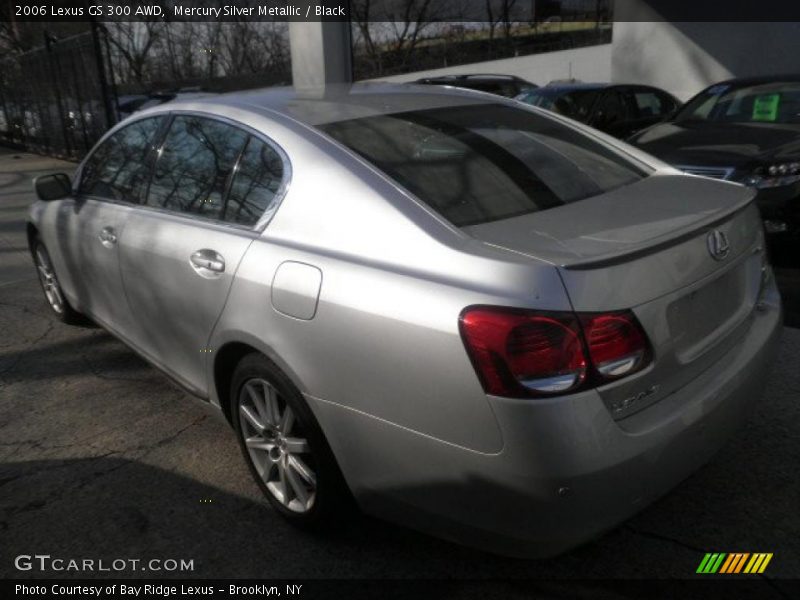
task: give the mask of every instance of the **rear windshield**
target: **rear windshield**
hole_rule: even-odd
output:
[[[526,110],[498,104],[482,104],[405,112],[368,117],[319,125],[322,130],[376,166],[456,226],[475,225],[540,211],[585,199],[640,180],[647,173],[610,148],[564,125]]]

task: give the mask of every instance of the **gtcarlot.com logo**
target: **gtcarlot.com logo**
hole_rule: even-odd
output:
[[[194,559],[155,558],[151,559],[129,558],[102,559],[84,558],[70,558],[54,557],[47,555],[35,554],[37,555],[18,555],[14,561],[15,568],[20,571],[91,572],[121,572],[125,571],[178,572],[194,571]]]
[[[696,571],[699,574],[762,574],[765,570],[773,557],[773,553],[706,553]]]

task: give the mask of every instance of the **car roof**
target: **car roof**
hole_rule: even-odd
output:
[[[543,92],[551,91],[560,92],[564,92],[578,90],[589,90],[602,89],[615,86],[616,84],[597,82],[591,83],[577,82],[575,83],[563,83],[549,84],[537,89]]]
[[[168,112],[172,110],[193,110],[206,109],[212,112],[224,111],[226,107],[234,109],[277,113],[312,126],[339,121],[408,111],[503,102],[503,98],[487,93],[464,89],[422,85],[385,83],[360,83],[356,84],[332,84],[321,88],[297,89],[289,87],[276,87],[187,99],[179,98],[149,112]]]
[[[462,82],[467,81],[486,81],[509,82],[520,82],[529,83],[523,79],[513,75],[503,74],[453,74],[451,75],[445,75],[421,78],[417,82],[445,82],[458,81]]]
[[[795,73],[791,74],[765,75],[739,78],[734,78],[722,81],[712,84],[706,87],[713,87],[719,85],[730,85],[738,87],[742,87],[767,83],[792,82],[800,82],[800,74]]]

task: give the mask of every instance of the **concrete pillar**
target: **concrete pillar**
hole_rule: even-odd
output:
[[[314,89],[321,88],[328,84],[352,82],[350,22],[290,22],[289,29],[293,84],[296,89]]]

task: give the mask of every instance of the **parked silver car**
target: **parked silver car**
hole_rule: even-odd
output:
[[[369,513],[488,550],[527,557],[556,554],[603,533],[666,492],[708,460],[743,422],[761,394],[781,329],[781,302],[764,253],[762,228],[751,190],[739,185],[684,174],[617,140],[551,113],[487,94],[419,86],[361,85],[313,92],[261,91],[179,102],[141,112],[111,130],[80,165],[72,182],[65,174],[38,178],[27,231],[48,303],[65,322],[86,314],[196,395],[218,406],[233,426],[255,479],[275,509],[300,526],[335,521],[351,499]]]

